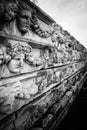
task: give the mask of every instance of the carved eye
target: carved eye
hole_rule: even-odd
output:
[[[71,44],[68,44],[68,47],[71,48]]]
[[[18,57],[16,60],[20,61],[20,59]]]

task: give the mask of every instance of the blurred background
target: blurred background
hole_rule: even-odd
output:
[[[47,1],[42,0],[38,0],[37,2],[36,0],[37,5],[40,7],[48,14],[59,24],[64,28],[62,29],[64,29],[71,33],[71,35],[72,35],[82,44],[87,48],[87,0],[45,0]]]

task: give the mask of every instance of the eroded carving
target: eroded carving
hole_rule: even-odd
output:
[[[46,30],[42,28],[38,21],[38,19],[36,13],[33,13],[32,16],[31,23],[32,21],[31,26],[32,29],[35,33],[36,31],[36,34],[43,38],[47,38],[51,35],[51,31],[49,26],[49,30]]]
[[[43,54],[42,58],[44,61],[44,67],[47,68],[50,66],[53,66],[53,60],[54,62],[53,56],[54,58],[53,50],[50,48],[46,48],[43,50]]]
[[[5,22],[9,22],[15,18],[17,14],[19,3],[18,5],[18,0],[7,0],[9,1],[5,0],[4,1],[0,1],[0,17],[4,17]]]
[[[3,63],[0,67],[0,77],[3,78],[16,75],[21,73],[22,69],[23,69],[23,65],[25,57],[27,53],[29,54],[31,50],[31,48],[28,44],[24,44],[24,45],[17,42],[17,45],[15,42],[15,44],[9,41],[5,41],[5,43],[3,46],[2,44],[0,49],[3,50],[0,52],[2,52],[0,56],[1,58],[1,63]],[[25,92],[23,88],[22,89],[22,85],[20,81],[16,81],[18,82],[10,83],[9,83],[3,86],[0,86],[0,105],[1,103],[0,109],[0,113],[4,113],[6,114],[10,113],[15,110],[15,98],[16,96],[25,97],[23,96],[27,95],[27,99],[28,98],[30,98],[30,93],[28,93],[27,89]],[[24,94],[26,93],[26,92],[27,91],[27,94]],[[20,107],[20,105],[17,106]],[[2,58],[3,56],[3,60]]]
[[[4,8],[3,1],[1,1],[0,6],[0,18],[2,18],[4,14],[5,9]]]
[[[81,72],[78,76],[77,72],[85,66],[85,63],[79,63],[80,59],[85,59],[83,54],[84,48],[79,42],[59,25],[55,23],[53,25],[47,24],[42,21],[39,17],[38,8],[32,8],[28,3],[23,0],[0,0],[0,30],[2,30],[5,38],[7,32],[9,37],[8,38],[12,35],[11,39],[15,40],[6,39],[3,43],[1,42],[2,34],[0,37],[0,93],[0,121],[8,115],[14,113],[15,122],[14,124],[15,128],[20,129],[29,129],[33,128],[34,123],[38,123],[39,118],[42,120],[43,128],[47,126],[53,117],[59,110],[61,106],[64,107],[71,96],[73,91],[75,92],[79,85],[75,88],[72,88],[72,85],[76,85],[77,81],[84,77],[85,70]],[[49,41],[46,48],[45,43],[41,41]],[[53,48],[49,45],[52,43],[54,45]],[[43,44],[40,51],[40,44],[44,43]],[[32,108],[27,107],[28,105],[32,105]],[[33,38],[34,35],[34,40],[31,41],[31,37]],[[35,41],[31,46],[28,45]],[[50,28],[46,31],[46,27]],[[67,90],[72,92],[68,92],[66,95]],[[74,61],[77,63],[70,63]],[[1,27],[4,23],[4,27]],[[21,41],[23,41],[29,42],[27,43]],[[74,76],[75,72],[77,75]],[[36,42],[40,40],[40,42]],[[64,98],[64,94],[66,94],[65,96]],[[33,34],[36,33],[37,35]],[[45,114],[48,113],[48,115]],[[85,53],[87,56],[86,52]],[[16,115],[15,113],[16,110]]]
[[[30,27],[31,20],[32,12],[31,8],[25,3],[21,3],[21,6],[19,8],[16,21],[17,21],[17,26],[19,30],[23,35],[29,31]]]
[[[51,121],[53,117],[53,115],[52,114],[48,114],[47,117],[43,118],[42,123],[42,127],[45,129]]]
[[[5,0],[2,2],[0,1],[2,6],[1,7],[1,11],[2,9],[1,13],[2,12],[0,16],[1,17],[0,22],[0,31],[1,31],[5,32],[3,33],[14,34],[14,30],[15,26],[14,28],[15,24],[15,21],[19,7],[19,3],[18,0],[7,0],[9,1]]]
[[[4,31],[6,33],[12,33],[13,24],[14,22],[13,21],[15,20],[19,6],[18,1],[16,0],[7,0],[9,1],[5,0],[4,1],[0,1],[0,10],[1,8],[0,13],[0,19],[1,17],[0,22],[0,31]],[[11,26],[12,24],[12,28]]]
[[[10,21],[14,19],[16,17],[18,9],[18,0],[9,0],[5,2],[5,12],[4,17],[5,15],[5,20],[9,22]]]
[[[64,38],[62,34],[61,35],[62,27],[61,26],[55,23],[53,24],[52,25],[53,31],[52,32],[51,39],[55,47],[56,46],[58,48],[60,44],[64,44]]]
[[[59,79],[58,80],[59,76],[58,78],[54,70],[53,69],[48,71],[44,71],[42,72],[37,74],[36,83],[37,86],[38,84],[38,91],[41,92],[45,91],[47,87],[48,88],[52,83],[56,83]]]

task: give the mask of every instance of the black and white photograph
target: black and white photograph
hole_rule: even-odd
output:
[[[78,129],[85,130],[87,129],[86,117],[87,119],[87,54],[87,4],[87,0],[0,0],[0,130],[80,130]]]

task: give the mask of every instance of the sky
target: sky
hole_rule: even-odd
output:
[[[38,0],[38,6],[42,9],[49,15],[59,24],[63,27],[64,30],[66,30],[72,35],[82,44],[87,48],[87,0]]]

